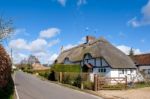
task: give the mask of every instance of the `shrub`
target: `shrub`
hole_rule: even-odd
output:
[[[0,88],[0,98],[3,99],[9,99],[10,97],[14,92],[14,83],[12,79],[13,78],[10,78],[7,84],[4,88]]]
[[[134,87],[137,88],[139,88],[150,87],[150,82],[137,82],[139,83],[135,83]]]
[[[57,80],[58,82],[59,78],[59,72],[63,72],[64,76],[63,77],[63,82],[62,80],[63,83],[72,84],[74,83],[74,79],[76,79],[76,77],[73,77],[77,75],[71,74],[71,72],[75,73],[79,73],[81,70],[81,69],[80,65],[73,65],[59,64],[55,64],[51,67],[51,71],[48,77],[49,80],[56,81]]]
[[[84,81],[83,83],[84,89],[86,89],[93,90],[94,88],[94,83],[89,81]]]
[[[78,75],[76,79],[75,78],[74,86],[76,86],[80,88],[81,86],[81,84],[82,80],[81,75]]]
[[[49,73],[47,72],[42,72],[44,73],[39,73],[39,75],[47,79],[48,79],[49,75]]]
[[[52,70],[51,72],[48,76],[48,80],[55,81],[56,81],[55,74],[54,70],[53,72]]]

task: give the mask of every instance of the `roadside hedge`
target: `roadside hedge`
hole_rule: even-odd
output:
[[[80,65],[70,64],[72,65],[68,64],[70,65],[66,64],[54,64],[51,69],[52,70],[56,72],[81,72],[81,66]]]
[[[0,99],[10,99],[14,92],[14,83],[12,78],[11,76],[6,86],[2,88],[0,88]]]

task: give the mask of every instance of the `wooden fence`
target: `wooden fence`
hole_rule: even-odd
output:
[[[95,80],[91,81],[91,77],[89,73],[82,73],[66,72],[55,72],[55,79],[60,82],[63,83],[74,85],[73,83],[78,83],[76,82],[80,83],[81,86],[79,87],[83,88],[87,86],[84,86],[84,81],[86,84],[87,82],[89,86],[90,82],[92,83],[94,83],[90,86],[87,87],[91,87],[91,89],[96,91],[100,90],[113,89],[121,90],[122,89],[126,89],[127,85],[127,77],[106,77],[94,74],[94,79]],[[93,87],[95,88],[92,88]]]
[[[101,77],[97,75],[94,75],[94,90],[96,91],[100,90],[113,89],[126,89],[127,85],[127,77]]]
[[[81,73],[67,72],[55,72],[55,77],[57,81],[62,82],[67,79],[71,80],[75,80],[76,78],[81,77],[80,79],[83,81],[87,81],[91,79],[90,78],[89,73]]]

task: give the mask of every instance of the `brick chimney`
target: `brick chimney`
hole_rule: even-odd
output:
[[[92,36],[86,36],[86,43],[88,43],[95,40],[96,38]]]

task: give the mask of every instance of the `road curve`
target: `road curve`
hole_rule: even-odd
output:
[[[18,93],[19,99],[102,99],[102,98],[86,93],[78,91],[68,88],[52,83],[48,82],[49,81],[44,81],[40,79],[33,75],[29,74],[19,71],[17,71],[15,77],[15,81],[16,89]]]

